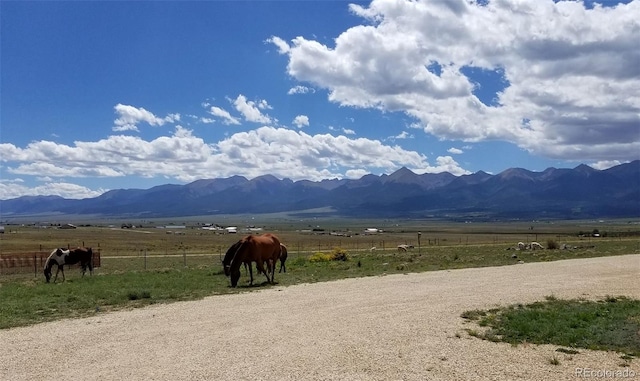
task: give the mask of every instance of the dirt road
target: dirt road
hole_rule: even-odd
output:
[[[470,326],[459,316],[463,311],[540,300],[550,295],[562,298],[600,298],[610,294],[640,298],[640,255],[612,257],[375,277],[275,288],[241,294],[211,297],[200,301],[176,303],[126,311],[98,314],[94,317],[41,324],[34,326],[0,331],[0,380],[400,380],[572,380],[587,375],[623,375],[624,371],[640,380],[640,358],[625,368],[618,353],[580,350],[575,356],[558,353],[554,345],[512,345],[483,341],[469,336],[464,329]],[[555,355],[559,365],[550,364]]]

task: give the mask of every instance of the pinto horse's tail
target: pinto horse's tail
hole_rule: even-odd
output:
[[[88,266],[90,273],[90,275],[93,275],[94,263],[94,257],[93,253],[92,248],[87,248],[88,255],[89,257]]]

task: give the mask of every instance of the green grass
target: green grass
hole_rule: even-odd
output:
[[[212,295],[254,290],[269,287],[264,276],[254,274],[256,287],[248,287],[248,277],[243,270],[238,289],[230,289],[228,279],[223,275],[218,254],[192,256],[186,257],[186,265],[183,256],[148,256],[146,263],[142,257],[112,257],[104,250],[102,264],[94,276],[80,277],[79,269],[66,270],[67,281],[54,284],[45,284],[43,274],[1,274],[0,279],[0,329],[39,323],[63,318],[88,316],[105,311],[138,307],[156,303],[163,303],[182,300],[193,300]],[[532,262],[639,253],[640,247],[637,240],[600,240],[595,247],[588,246],[574,250],[517,251],[505,249],[510,246],[504,243],[488,244],[427,246],[404,253],[399,253],[394,249],[370,251],[333,248],[322,252],[344,251],[349,260],[342,261],[323,261],[313,262],[308,260],[317,250],[305,252],[296,250],[297,245],[290,245],[287,273],[276,274],[276,282],[283,286],[348,278],[475,267],[514,265],[519,261]]]
[[[621,297],[608,297],[600,301],[574,300],[560,300],[550,296],[547,300],[524,305],[514,305],[504,308],[485,311],[479,310],[467,311],[462,314],[463,318],[477,322],[480,327],[486,327],[482,333],[472,330],[474,336],[493,341],[500,341],[515,344],[527,343],[538,344],[553,344],[565,347],[595,350],[610,350],[620,352],[632,357],[640,356],[640,301]]]
[[[138,307],[156,303],[197,299],[211,295],[232,292],[227,286],[227,279],[212,269],[168,269],[82,277],[71,275],[71,270],[67,270],[67,281],[47,284],[42,279],[16,280],[2,284],[0,288],[0,329],[31,324],[64,318],[88,316],[101,312],[116,309]]]

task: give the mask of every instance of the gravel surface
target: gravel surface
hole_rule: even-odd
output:
[[[469,336],[464,329],[474,327],[459,316],[466,310],[531,302],[552,295],[561,298],[601,298],[607,295],[624,295],[640,299],[640,255],[610,257],[374,277],[274,288],[239,294],[211,297],[197,301],[158,305],[140,309],[98,314],[91,318],[71,319],[0,331],[0,380],[444,380],[555,380],[588,378],[621,379],[625,372],[640,380],[640,359],[632,360],[630,367],[623,367],[620,353],[581,350],[575,356],[558,353],[554,345],[512,345],[485,341]],[[555,355],[560,364],[550,364]]]

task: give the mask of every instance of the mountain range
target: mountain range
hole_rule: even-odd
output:
[[[4,221],[13,217],[44,214],[91,215],[126,218],[149,218],[227,214],[256,214],[285,212],[302,215],[309,215],[320,209],[336,216],[359,218],[420,218],[435,217],[457,219],[556,219],[640,217],[640,159],[604,170],[597,170],[583,164],[571,169],[549,168],[539,173],[520,168],[512,168],[495,175],[481,171],[468,175],[456,176],[448,172],[419,175],[404,167],[389,175],[366,175],[357,180],[337,179],[318,181],[279,179],[271,175],[260,176],[250,180],[241,176],[199,180],[183,185],[162,185],[147,189],[121,189],[109,191],[97,197],[79,200],[50,196],[27,196],[0,201],[0,218]]]

